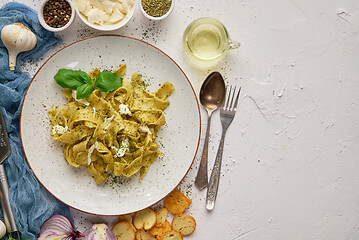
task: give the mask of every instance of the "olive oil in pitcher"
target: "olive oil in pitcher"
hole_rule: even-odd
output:
[[[211,18],[201,18],[191,23],[186,29],[183,36],[183,45],[186,53],[194,59],[199,61],[205,62],[209,62],[220,59],[227,53],[229,49],[238,47],[240,45],[238,43],[234,43],[230,40],[229,35],[226,29],[221,22],[215,19]]]

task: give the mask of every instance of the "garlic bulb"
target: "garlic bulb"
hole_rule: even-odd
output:
[[[36,35],[27,27],[20,23],[12,23],[14,24],[7,25],[2,29],[1,34],[1,39],[3,43],[7,49],[9,54],[9,66],[10,70],[14,70],[15,68],[17,55],[21,52],[28,51],[34,48],[37,42]]]

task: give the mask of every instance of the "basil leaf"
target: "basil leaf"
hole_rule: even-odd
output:
[[[99,91],[103,92],[107,92],[112,91],[122,86],[122,83],[123,79],[114,73],[108,71],[104,71],[97,75],[95,82],[95,86]]]
[[[94,87],[90,84],[84,84],[80,86],[79,86],[76,91],[76,98],[79,99],[83,99],[89,97],[94,90]]]
[[[76,90],[78,87],[84,84],[92,84],[94,80],[90,78],[90,76],[85,72],[78,70],[74,70],[61,68],[54,77],[57,83],[61,86],[65,88],[68,88]]]

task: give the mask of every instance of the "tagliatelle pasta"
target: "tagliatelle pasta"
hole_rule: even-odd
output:
[[[151,164],[163,153],[158,150],[159,146],[155,141],[157,132],[166,122],[163,111],[170,105],[168,98],[174,89],[172,83],[166,82],[155,92],[147,91],[140,74],[136,73],[131,76],[131,81],[124,79],[121,87],[113,91],[105,93],[96,90],[86,99],[80,101],[76,99],[76,94],[72,94],[71,90],[67,90],[64,94],[68,100],[67,104],[62,108],[56,107],[48,112],[51,125],[51,135],[53,139],[65,143],[64,154],[66,161],[73,167],[86,167],[87,171],[94,176],[95,182],[99,184],[107,180],[111,172],[116,176],[122,176],[129,177],[139,172],[141,181]],[[125,64],[114,72],[121,77],[125,71]],[[88,74],[94,79],[100,71],[96,69]]]

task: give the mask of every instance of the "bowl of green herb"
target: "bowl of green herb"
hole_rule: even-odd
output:
[[[144,16],[151,20],[162,20],[171,14],[172,11],[174,7],[174,0],[138,0],[140,9]]]

